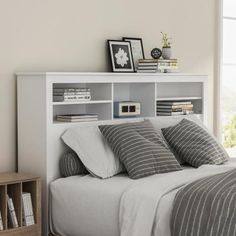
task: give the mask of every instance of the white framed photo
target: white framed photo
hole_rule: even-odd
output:
[[[136,70],[138,67],[139,58],[140,59],[145,59],[144,52],[143,43],[141,38],[124,37],[123,36],[123,41],[130,42],[131,46],[132,54],[133,56],[134,66]]]
[[[130,42],[128,42],[117,40],[107,40],[111,59],[112,68],[113,72],[134,72],[134,66],[133,59]]]

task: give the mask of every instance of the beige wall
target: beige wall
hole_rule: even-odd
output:
[[[118,39],[122,36],[143,37],[146,56],[149,56],[150,51],[153,47],[160,46],[160,31],[168,32],[172,36],[174,43],[173,47],[175,56],[179,59],[182,72],[206,73],[210,75],[209,101],[211,115],[213,108],[212,96],[213,92],[214,25],[214,0],[150,0],[146,1],[140,0],[87,0],[83,1],[79,0],[0,0],[0,106],[1,110],[0,121],[0,171],[10,171],[15,169],[16,143],[16,80],[14,73],[18,71],[106,71],[108,62],[105,47],[105,39]]]

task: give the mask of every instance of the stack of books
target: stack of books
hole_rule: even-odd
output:
[[[67,115],[57,115],[56,118],[57,121],[66,122],[82,122],[97,121],[98,119],[98,115],[96,114],[71,114]]]
[[[23,192],[22,195],[22,201],[23,217],[23,225],[26,226],[34,225],[35,223],[33,209],[32,203],[31,194],[27,192]]]
[[[193,105],[191,101],[157,101],[156,112],[157,116],[167,116],[184,115],[193,114]]]
[[[177,59],[155,59],[140,59],[138,65],[137,73],[169,73],[178,72],[178,63]]]
[[[87,101],[91,100],[91,96],[90,89],[88,88],[54,88],[53,91],[53,101],[56,102],[74,102],[83,101]]]
[[[8,195],[7,197],[7,201],[8,211],[8,218],[9,224],[12,228],[16,228],[19,227],[18,221],[16,215],[15,209],[12,198],[11,199]]]

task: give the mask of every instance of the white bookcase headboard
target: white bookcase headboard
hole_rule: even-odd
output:
[[[88,113],[97,113],[100,120],[96,122],[106,123],[106,121],[115,119],[113,105],[114,101],[137,101],[141,103],[141,118],[156,116],[156,101],[167,100],[190,100],[194,105],[194,113],[199,115],[206,125],[207,119],[207,75],[179,74],[143,74],[133,73],[131,74],[111,73],[48,73],[17,73],[18,133],[18,167],[20,172],[24,172],[36,174],[42,177],[43,183],[43,201],[44,211],[43,216],[45,228],[43,232],[47,232],[48,217],[48,184],[53,180],[60,177],[58,164],[60,156],[65,150],[65,146],[60,139],[61,134],[68,128],[77,125],[83,125],[87,123],[69,123],[57,122],[55,118],[57,114]],[[62,88],[80,87],[89,87],[91,91],[91,101],[81,102],[53,102],[53,88]]]

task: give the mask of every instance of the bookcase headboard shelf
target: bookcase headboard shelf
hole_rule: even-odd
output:
[[[43,199],[46,212],[48,201],[48,184],[53,180],[60,177],[58,163],[61,154],[66,150],[60,138],[61,134],[68,128],[78,125],[87,125],[88,122],[73,123],[56,121],[56,116],[61,115],[83,113],[98,114],[98,121],[93,121],[93,123],[105,122],[120,119],[114,117],[114,102],[121,101],[132,101],[141,103],[141,114],[138,118],[152,117],[156,117],[157,101],[169,100],[186,100],[191,101],[194,106],[194,111],[206,124],[207,120],[207,75],[184,74],[180,73],[176,74],[152,74],[130,73],[72,73],[47,72],[43,73],[17,73],[18,124],[18,163],[19,171],[24,172],[29,172],[41,176],[43,181]],[[53,100],[54,96],[53,92],[55,88],[89,88],[91,95],[91,100],[81,101],[57,102]],[[45,225],[47,225],[47,213],[44,212]],[[5,190],[0,188],[0,192]]]

